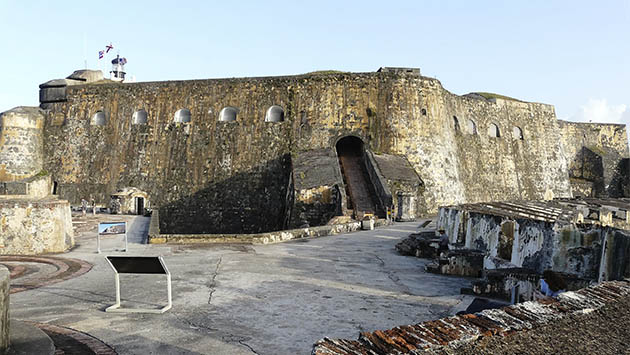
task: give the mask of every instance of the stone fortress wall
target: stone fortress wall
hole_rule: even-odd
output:
[[[321,205],[340,203],[346,198],[336,161],[335,144],[345,136],[359,137],[380,171],[369,175],[383,178],[378,194],[391,194],[389,201],[396,209],[398,192],[411,191],[412,215],[417,216],[436,213],[439,205],[496,200],[534,199],[571,196],[572,187],[568,172],[583,144],[572,136],[586,130],[582,125],[557,121],[553,106],[500,98],[486,98],[480,95],[457,96],[444,89],[439,81],[412,73],[388,70],[372,73],[313,73],[299,76],[134,83],[100,82],[68,85],[58,99],[46,102],[47,113],[44,131],[44,166],[58,186],[58,194],[76,204],[83,198],[94,198],[106,204],[110,195],[121,189],[133,187],[146,192],[153,206],[160,206],[160,229],[173,233],[257,233],[299,226],[301,218],[296,218],[298,201],[302,210],[328,210]],[[611,168],[629,156],[627,145],[618,144],[625,135],[625,126],[616,126],[612,131],[600,129],[596,152],[607,158],[603,175],[612,180]],[[405,161],[409,168],[400,175],[417,175],[417,188],[407,189],[395,170],[383,168],[386,161]],[[276,106],[282,109],[283,121],[266,122],[267,111]],[[234,121],[221,121],[221,113],[228,106],[238,111]],[[317,174],[317,168],[303,169],[312,162],[313,151],[324,170]],[[188,111],[174,118],[182,108]]]

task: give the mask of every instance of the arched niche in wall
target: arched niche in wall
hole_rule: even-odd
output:
[[[187,123],[191,121],[191,113],[189,109],[180,109],[178,110],[177,110],[174,116],[174,122],[179,123]]]
[[[92,117],[91,121],[91,125],[100,126],[105,126],[107,121],[105,113],[102,111],[97,111]]]
[[[135,111],[132,116],[132,124],[136,125],[140,125],[147,124],[148,116],[147,112],[143,108],[139,110]]]
[[[229,106],[227,106],[222,109],[219,114],[219,121],[224,122],[232,122],[236,121],[238,110],[237,108]]]
[[[459,131],[460,129],[459,121],[457,117],[455,116],[453,116],[453,126],[456,131]]]
[[[284,121],[284,111],[281,107],[277,105],[273,105],[267,110],[265,118],[265,122],[280,122]]]
[[[521,128],[517,126],[514,126],[513,129],[513,139],[519,140],[523,140],[524,139],[523,132]]]
[[[492,123],[491,122],[489,126],[488,127],[488,131],[487,129],[488,136],[496,138],[500,137],[500,133],[499,128],[496,124]]]
[[[467,133],[472,135],[477,134],[477,129],[476,124],[472,119],[468,119],[467,124]]]

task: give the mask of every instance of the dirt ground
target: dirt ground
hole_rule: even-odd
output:
[[[630,297],[624,297],[617,302],[590,313],[571,316],[555,323],[531,330],[520,332],[506,337],[496,336],[483,338],[475,342],[461,347],[455,350],[450,349],[440,352],[444,354],[630,354]]]

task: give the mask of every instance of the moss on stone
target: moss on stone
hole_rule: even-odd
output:
[[[499,99],[515,101],[520,102],[525,102],[521,100],[520,100],[507,96],[494,93],[482,92],[476,92],[473,94],[477,94],[481,96],[482,96],[487,99]]]
[[[597,146],[592,145],[585,147],[600,156],[608,155],[607,154],[607,152],[602,148]]]

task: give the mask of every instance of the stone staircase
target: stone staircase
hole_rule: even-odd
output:
[[[348,154],[339,156],[339,161],[345,185],[346,185],[346,192],[349,198],[348,209],[353,210],[354,215],[358,217],[367,214],[379,215],[379,212],[376,207],[370,187],[370,183],[362,161],[361,156]]]

